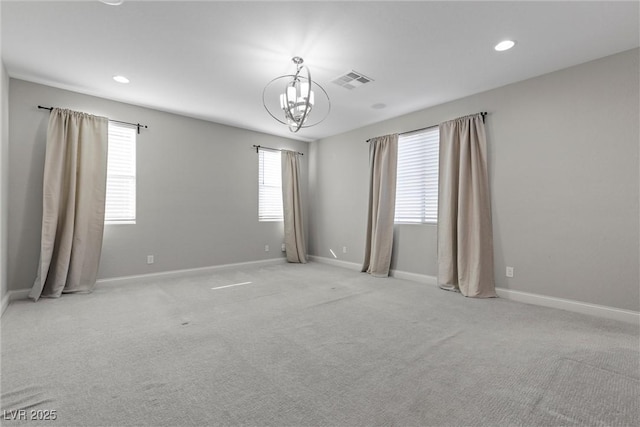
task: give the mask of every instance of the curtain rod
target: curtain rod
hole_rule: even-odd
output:
[[[110,122],[118,123],[133,126],[137,128],[137,133],[140,134],[140,128],[143,127],[147,130],[148,126],[139,124],[140,123],[133,123],[115,120],[109,119]],[[51,112],[53,109],[53,107],[45,107],[38,105],[38,108],[41,109],[49,110]]]
[[[406,134],[420,131],[429,129],[440,125],[432,125],[430,126],[429,126],[400,133],[399,135],[403,135]],[[489,113],[485,112],[476,113],[476,114],[480,114],[482,116],[483,124],[485,121],[485,116]],[[370,142],[372,138],[365,140],[366,143]],[[467,117],[471,115],[467,115],[465,116],[458,117],[460,118]],[[457,119],[452,119],[455,120]]]
[[[258,153],[259,149],[262,149],[274,151],[292,151],[290,150],[278,149],[274,148],[266,147],[259,145],[254,145],[252,146],[256,149],[256,153]],[[295,152],[295,153],[300,155],[304,155],[304,153],[299,152]]]

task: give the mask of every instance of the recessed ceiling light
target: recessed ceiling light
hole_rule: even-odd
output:
[[[108,5],[117,6],[122,4],[124,0],[99,0],[103,3]]]
[[[125,84],[130,82],[128,78],[124,76],[118,75],[113,76],[113,78],[116,82],[123,83]]]
[[[497,44],[494,48],[497,51],[505,51],[512,48],[515,44],[515,41],[509,40],[504,40]]]

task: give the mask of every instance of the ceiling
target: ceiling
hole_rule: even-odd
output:
[[[1,1],[2,58],[11,77],[151,108],[286,137],[309,141],[329,136],[639,46],[639,3],[607,1],[534,2],[332,1],[253,1],[126,1],[118,7],[97,1]],[[331,100],[331,112],[323,123],[293,133],[266,113],[262,101],[263,88],[276,76],[295,72],[291,57],[302,56],[314,80],[324,87]],[[331,82],[337,77],[353,69],[374,80],[351,91]],[[514,49],[497,53],[492,46],[504,39],[517,40]],[[112,81],[112,75],[127,75],[131,82],[125,85]]]

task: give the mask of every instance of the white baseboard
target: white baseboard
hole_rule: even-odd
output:
[[[215,272],[230,269],[248,267],[252,267],[268,265],[281,264],[287,262],[285,257],[264,260],[245,262],[204,267],[189,269],[177,270],[162,272],[102,279],[97,279],[96,284],[105,285],[124,283],[129,284],[144,282],[155,279],[184,277]],[[27,289],[8,291],[6,295],[2,298],[2,314],[5,310],[12,301],[27,299],[31,288]]]
[[[615,320],[636,324],[640,324],[640,314],[639,312],[600,305],[530,293],[500,288],[496,288],[496,292],[500,298],[502,298],[524,303],[553,308]],[[396,278],[437,286],[437,277],[395,270],[391,270],[390,276]],[[317,262],[356,270],[360,271],[361,265],[354,263],[324,257],[310,256],[310,259]]]
[[[197,268],[176,270],[154,273],[98,279],[96,283],[101,285],[123,283],[135,283],[144,282],[155,279],[162,279],[175,278],[205,274],[224,270],[248,267],[253,267],[286,263],[285,257],[262,260],[228,264],[210,266]]]
[[[390,276],[395,278],[407,280],[422,283],[436,285],[438,279],[434,276],[420,274],[397,270],[390,270]],[[362,264],[324,257],[316,256],[309,256],[309,259],[313,261],[326,264],[345,268],[361,272]]]
[[[404,271],[394,270],[390,270],[390,276],[396,278],[411,281],[432,285],[437,285],[437,277],[433,276],[414,273]]]
[[[310,255],[308,257],[310,261],[312,261],[325,264],[343,268],[346,268],[350,270],[361,271],[362,265],[357,263],[323,257]]]
[[[12,301],[19,300],[27,299],[29,293],[31,289],[27,289],[15,290],[8,291],[2,299],[2,311],[0,315],[4,313],[6,309]]]
[[[634,311],[622,309],[572,300],[553,297],[502,288],[496,288],[496,292],[500,298],[507,299],[524,303],[560,309],[594,316],[636,324],[640,324],[640,313]]]
[[[7,292],[2,298],[1,304],[0,315],[4,314],[5,311],[9,304],[9,292]]]
[[[524,303],[565,310],[635,324],[640,324],[640,312],[583,302],[518,291],[502,288],[496,288],[497,295],[502,298]],[[113,278],[99,279],[96,284],[137,283],[162,278],[173,278],[210,273],[223,270],[286,263],[285,257],[263,260],[220,265],[155,273],[119,277]],[[395,278],[433,285],[438,285],[436,276],[431,276],[395,270],[391,270],[390,275]],[[309,260],[356,271],[361,271],[361,264],[318,256],[309,256]],[[2,299],[1,313],[4,313],[11,301],[27,299],[30,289],[8,291]]]
[[[31,288],[27,288],[29,289],[25,289],[9,291],[9,302],[22,299],[27,299],[30,291],[31,291]]]

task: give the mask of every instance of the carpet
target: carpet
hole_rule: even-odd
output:
[[[424,284],[392,278],[384,279],[318,263],[302,265],[284,264],[238,269],[176,279],[150,280],[144,283],[99,286],[93,293],[65,295],[59,299],[13,302],[2,317],[1,366],[3,425],[150,426],[252,425],[257,426],[518,426],[586,425],[591,426],[634,426],[640,424],[639,326],[500,299],[471,299]],[[55,420],[35,420],[48,412],[55,411]],[[23,410],[26,419],[15,419]]]

